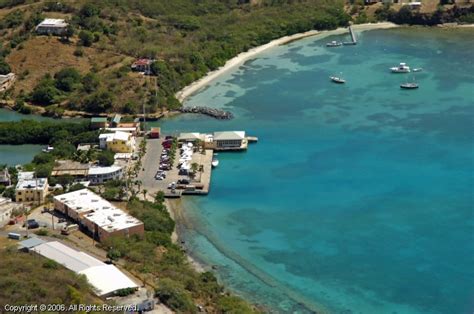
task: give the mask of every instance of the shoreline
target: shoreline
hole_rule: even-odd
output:
[[[185,87],[175,94],[175,97],[182,103],[189,97],[206,86],[218,77],[233,68],[241,65],[248,60],[265,51],[271,48],[291,43],[295,41],[310,37],[316,36],[320,39],[333,35],[345,34],[349,29],[341,27],[333,30],[312,30],[305,32],[283,37],[273,40],[266,44],[252,48],[250,50],[241,53],[226,62],[225,65],[217,69],[206,74],[205,76]],[[376,29],[385,29],[399,27],[401,26],[390,22],[381,22],[379,23],[369,23],[352,25],[353,29],[357,31],[364,31]]]

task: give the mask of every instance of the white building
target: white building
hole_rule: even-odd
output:
[[[222,132],[214,132],[213,141],[216,149],[223,149],[221,150],[230,149],[237,149],[241,148],[245,144],[246,147],[247,142],[244,131],[224,131]]]
[[[144,234],[144,226],[142,222],[113,205],[109,202],[86,188],[80,190],[64,194],[54,197],[54,208],[74,220],[89,231],[92,236],[100,241],[104,241],[111,236],[120,235],[127,236],[135,234],[141,236]]]
[[[111,180],[118,180],[122,178],[123,174],[123,172],[122,167],[114,165],[113,166],[105,167],[91,167],[89,168],[87,177],[91,184],[101,184]]]
[[[138,289],[138,285],[125,275],[116,267],[112,265],[108,265],[97,259],[83,252],[77,251],[57,241],[53,241],[34,246],[30,250],[49,259],[53,260],[76,273],[85,275],[87,279],[94,289],[97,295],[103,297],[113,295],[115,291],[128,288]]]
[[[22,205],[17,203],[12,202],[10,199],[6,198],[0,197],[0,228],[1,228],[7,224],[10,220],[13,211],[21,209]]]
[[[48,192],[48,187],[49,187],[47,178],[36,178],[33,172],[18,172],[18,182],[16,186],[16,190],[15,199],[18,202],[30,202],[43,203]]]
[[[66,23],[64,19],[56,19],[46,18],[48,19],[44,19],[41,23],[36,26],[35,31],[39,34],[63,35],[67,31],[68,23]]]

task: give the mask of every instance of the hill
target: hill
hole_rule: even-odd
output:
[[[27,256],[26,253],[20,253],[14,248],[1,248],[0,253],[0,305],[49,304],[100,304],[103,302],[94,296],[91,288],[84,277],[80,277],[53,261],[44,258],[38,255],[34,256]]]
[[[192,0],[158,1],[154,0],[54,1],[0,0],[0,43],[0,54],[9,66],[19,77],[15,87],[4,98],[16,99],[17,109],[21,109],[25,102],[48,108],[48,113],[61,113],[63,109],[97,112],[114,112],[135,113],[140,110],[142,103],[146,99],[148,112],[155,112],[165,108],[173,108],[181,106],[173,95],[183,87],[222,65],[229,59],[241,52],[283,36],[314,29],[331,29],[348,23],[349,17],[344,12],[344,0],[279,0],[246,1],[242,0],[205,0],[197,2]],[[34,27],[45,17],[66,19],[72,26],[68,37],[37,36],[34,32]],[[154,76],[147,79],[142,75],[129,71],[133,59],[147,57],[158,60],[151,66]],[[64,68],[71,68],[78,71],[63,78],[67,83],[57,81],[55,75]],[[0,60],[0,73],[4,61]]]

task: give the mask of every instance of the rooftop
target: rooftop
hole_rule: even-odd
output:
[[[94,175],[107,174],[112,173],[118,171],[122,169],[122,167],[112,165],[114,166],[102,167],[90,167],[89,170],[88,174],[90,175]]]
[[[71,175],[79,175],[86,176],[90,167],[89,164],[85,164],[78,162],[70,160],[59,160],[61,161],[57,161],[53,169],[51,174],[52,176]]]
[[[245,131],[225,131],[221,132],[214,132],[214,140],[243,140],[245,137]]]
[[[46,18],[40,24],[39,23],[37,27],[65,27],[69,24],[67,23],[66,23],[64,19],[58,19]]]
[[[32,189],[43,190],[47,184],[47,178],[34,178],[34,172],[19,172],[18,175],[18,182],[16,186],[17,191],[18,190],[27,189]]]
[[[91,120],[92,123],[102,123],[107,122],[107,118],[105,117],[92,117]]]
[[[86,219],[96,224],[109,232],[117,230],[126,229],[143,223],[134,217],[119,209],[106,200],[91,191],[87,189],[82,189],[80,190],[53,197],[54,199],[63,203],[78,213],[84,213]]]

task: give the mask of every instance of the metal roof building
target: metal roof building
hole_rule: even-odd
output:
[[[53,241],[34,246],[31,250],[62,265],[68,269],[76,273],[85,275],[87,279],[94,289],[96,294],[103,297],[113,294],[115,291],[128,288],[138,288],[138,285],[125,275],[116,267],[112,265],[108,265],[93,257],[83,252],[77,251],[57,241]]]

